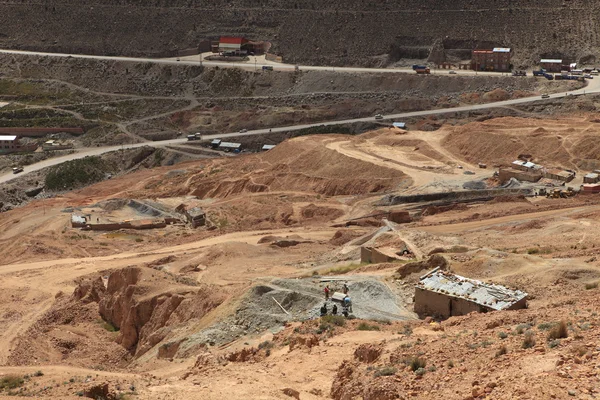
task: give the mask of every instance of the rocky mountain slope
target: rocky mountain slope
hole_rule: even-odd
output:
[[[324,3],[313,0],[300,0],[283,2],[272,0],[248,0],[204,2],[193,0],[145,2],[134,1],[96,0],[84,3],[67,0],[53,0],[41,3],[28,1],[18,3],[6,0],[0,2],[0,47],[100,54],[122,54],[144,56],[172,55],[174,51],[196,46],[203,40],[217,38],[221,35],[244,35],[253,39],[272,41],[274,50],[293,62],[344,65],[363,65],[376,63],[369,57],[391,53],[391,61],[401,58],[427,58],[433,52],[437,59],[466,57],[473,46],[503,45],[515,48],[516,65],[532,64],[542,56],[556,56],[584,62],[595,62],[594,52],[600,46],[600,37],[594,27],[598,25],[598,3],[590,0],[571,1],[553,0],[540,4],[519,0],[500,0],[492,3],[480,0],[450,2],[406,0],[399,1],[363,2],[358,0]]]

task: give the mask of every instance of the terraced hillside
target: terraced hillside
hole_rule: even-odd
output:
[[[73,0],[49,0],[44,2],[0,0],[0,47],[102,54],[122,54],[144,56],[168,55],[177,49],[193,47],[203,40],[217,37],[222,34],[245,35],[251,38],[272,41],[275,52],[281,52],[289,61],[318,64],[370,65],[393,62],[399,59],[428,58],[457,60],[466,57],[474,46],[504,45],[515,48],[515,66],[531,65],[542,56],[558,56],[582,62],[593,63],[600,43],[597,31],[600,4],[591,0],[550,0],[542,4],[521,0],[500,0],[492,2],[480,0],[445,2],[430,0],[391,0],[368,2],[349,0],[324,3],[316,0],[277,1],[273,0],[218,0],[209,2],[196,0],[150,1],[126,0],[93,0],[84,2]]]

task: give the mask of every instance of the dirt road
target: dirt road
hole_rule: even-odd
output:
[[[600,205],[595,206],[588,206],[567,208],[530,213],[513,215],[469,222],[420,227],[419,230],[437,234],[453,233],[457,233],[479,229],[519,221],[524,221],[570,214],[581,212],[591,212],[600,210]]]

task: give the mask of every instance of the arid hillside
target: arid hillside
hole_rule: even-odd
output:
[[[598,4],[590,0],[576,2],[550,1],[540,5],[521,0],[517,1],[504,0],[491,3],[482,0],[451,2],[405,0],[367,3],[357,0],[324,4],[314,0],[303,0],[290,2],[245,0],[211,2],[189,1],[153,2],[97,0],[83,4],[74,1],[58,0],[42,3],[27,2],[19,3],[3,0],[0,5],[0,47],[83,53],[149,56],[170,55],[176,50],[197,46],[200,41],[226,35],[244,35],[254,39],[272,41],[274,50],[293,62],[345,65],[366,65],[379,63],[381,59],[372,57],[390,54],[392,62],[399,58],[428,58],[432,48],[437,59],[468,58],[469,50],[476,46],[504,45],[515,48],[515,62],[517,66],[534,64],[542,56],[558,56],[581,62],[594,62],[600,39],[596,33]]]

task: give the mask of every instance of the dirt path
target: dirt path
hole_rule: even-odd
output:
[[[490,227],[496,225],[519,221],[525,221],[529,220],[563,215],[567,215],[579,212],[591,212],[600,210],[600,205],[594,206],[585,206],[552,210],[523,214],[519,214],[477,221],[430,226],[424,226],[417,228],[420,230],[432,233],[442,234],[449,233],[456,233]]]

